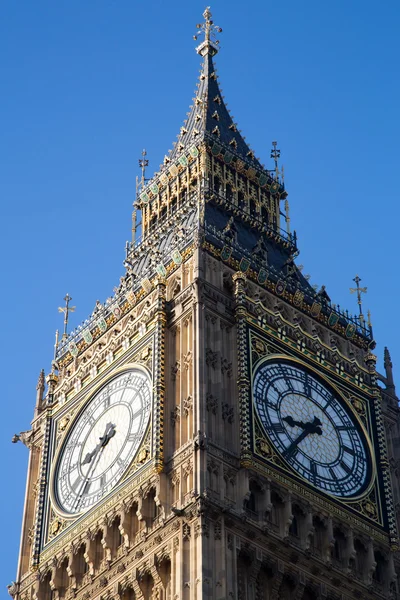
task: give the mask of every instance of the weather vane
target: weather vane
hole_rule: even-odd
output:
[[[63,340],[67,338],[67,330],[69,315],[69,313],[74,312],[76,308],[75,306],[70,306],[69,304],[72,299],[73,298],[68,295],[68,292],[64,298],[64,300],[66,303],[65,307],[59,307],[58,310],[60,313],[64,313],[64,330],[62,338]],[[57,335],[57,342],[58,340],[58,333]]]
[[[196,49],[199,54],[203,54],[203,50],[206,49],[205,55],[212,47],[214,55],[218,52],[219,39],[215,39],[216,33],[222,33],[222,28],[218,26],[214,25],[211,12],[209,6],[204,10],[203,16],[205,20],[205,23],[197,24],[196,27],[202,33],[204,33],[205,39]],[[194,40],[197,40],[200,33],[198,32],[193,37]]]
[[[273,147],[271,151],[270,157],[274,160],[275,165],[275,169],[276,179],[278,179],[279,173],[278,159],[280,158],[280,149],[277,149],[277,141],[273,141],[272,143]]]
[[[353,280],[356,284],[356,288],[350,288],[350,293],[357,293],[357,301],[359,306],[360,318],[361,323],[364,324],[364,316],[362,310],[362,301],[361,294],[363,293],[367,293],[367,287],[360,287],[361,278],[360,278],[357,274]],[[370,320],[370,315],[369,317],[369,322]]]

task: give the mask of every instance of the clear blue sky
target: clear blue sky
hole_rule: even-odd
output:
[[[200,63],[192,38],[205,6],[201,1],[68,0],[2,0],[0,7],[0,177],[2,284],[2,424],[1,446],[3,489],[1,497],[6,554],[1,562],[1,587],[15,578],[28,451],[22,444],[11,445],[12,433],[28,429],[33,413],[36,381],[42,366],[48,372],[52,355],[55,329],[62,326],[62,318],[56,311],[67,291],[77,307],[71,325],[78,325],[93,309],[96,299],[106,300],[122,275],[125,240],[129,238],[138,157],[145,146],[151,162],[150,171],[156,170],[178,133],[193,96]],[[311,273],[311,283],[325,284],[333,301],[356,311],[356,300],[348,291],[357,272],[368,289],[365,306],[371,308],[379,358],[388,344],[400,379],[397,308],[400,291],[398,268],[398,183],[400,126],[398,112],[400,104],[399,51],[400,7],[394,0],[379,4],[368,0],[249,2],[218,0],[211,5],[216,23],[224,28],[217,64],[223,91],[231,111],[251,146],[268,166],[271,141],[277,139],[285,167],[293,227],[297,230],[304,273]]]

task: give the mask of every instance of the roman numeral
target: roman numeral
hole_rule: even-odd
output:
[[[76,492],[77,488],[79,487],[82,482],[82,479],[79,475],[77,478],[71,486],[72,490]]]
[[[270,429],[276,433],[277,434],[282,433],[286,433],[286,431],[282,424],[280,423],[275,423],[270,426]]]
[[[134,433],[130,433],[127,438],[127,439],[129,442],[133,442],[137,441],[140,437],[140,435]]]
[[[286,449],[283,453],[284,458],[289,461],[290,460],[294,460],[299,450],[297,446],[292,444],[289,448]]]
[[[312,481],[315,485],[316,482],[317,472],[317,467],[316,463],[315,463],[311,461],[310,468]]]
[[[331,468],[329,468],[329,470],[331,477],[334,481],[337,481],[337,477],[335,471]]]
[[[105,409],[109,407],[110,405],[110,396],[107,396],[104,400],[104,407]]]
[[[308,377],[307,373],[305,373],[304,376],[303,387],[305,395],[309,398],[313,397],[312,396],[312,390]]]
[[[344,461],[340,461],[340,467],[348,474],[349,474],[353,471],[352,470]]]
[[[106,478],[105,474],[103,474],[100,479],[100,488],[104,488],[104,487],[106,484]]]

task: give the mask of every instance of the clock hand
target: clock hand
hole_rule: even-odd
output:
[[[290,416],[283,419],[291,426],[297,425],[303,428],[302,432],[283,453],[286,456],[290,456],[296,448],[300,442],[304,439],[310,434],[315,434],[322,435],[322,428],[321,430],[322,423],[319,418],[314,416],[313,420],[306,423],[296,421]]]
[[[77,504],[76,502],[75,508],[79,508],[78,507],[80,503],[86,486],[89,479],[92,475],[99,461],[101,454],[102,449],[106,446],[110,439],[115,435],[116,431],[116,426],[110,422],[106,426],[105,432],[103,436],[99,438],[99,442],[93,452],[87,454],[82,464],[86,464],[91,462],[93,457],[94,458],[93,462],[89,468],[87,473],[83,480],[79,490]]]
[[[114,436],[116,432],[114,424],[108,422],[105,432],[103,436],[99,438],[99,443],[93,451],[89,453],[87,453],[82,463],[82,465],[90,463],[92,459],[97,453],[101,447],[105,447],[110,439]]]
[[[290,427],[298,426],[304,429],[304,422],[294,420],[293,417],[289,416],[285,417],[282,420],[288,423]]]

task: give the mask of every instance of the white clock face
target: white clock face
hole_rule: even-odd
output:
[[[332,495],[339,497],[349,497],[359,495],[369,483],[370,455],[366,438],[354,415],[347,409],[337,393],[309,371],[295,363],[288,360],[273,360],[262,364],[256,371],[254,379],[253,397],[255,406],[262,425],[271,441],[290,467],[316,487]]]
[[[118,483],[134,457],[144,437],[149,421],[151,402],[151,382],[146,372],[140,369],[132,369],[117,376],[106,383],[92,398],[82,411],[69,432],[60,453],[55,472],[55,496],[60,507],[65,513],[75,514],[88,510],[112,489]]]

